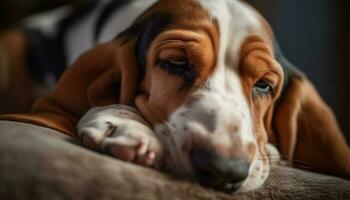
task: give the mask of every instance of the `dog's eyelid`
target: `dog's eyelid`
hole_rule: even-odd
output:
[[[170,62],[176,64],[180,64],[185,62],[189,62],[189,59],[187,55],[169,55],[167,56],[160,56],[158,60],[163,61]]]
[[[180,76],[184,77],[183,78],[184,83],[179,87],[179,91],[187,88],[193,85],[194,81],[195,81],[197,76],[194,67],[188,59],[187,58],[183,60],[164,60],[158,59],[157,64],[159,67],[167,71],[170,75]]]
[[[266,83],[269,84],[272,88],[274,84],[273,81],[270,80],[270,79],[263,77],[265,78],[262,78],[256,82],[256,84],[261,83]]]
[[[193,67],[192,63],[189,58],[186,51],[184,50],[175,50],[171,49],[169,50],[165,50],[159,53],[157,61],[157,64],[162,66],[163,67],[167,68],[167,67],[163,65],[168,65],[168,67],[173,67],[188,68]]]
[[[164,68],[168,69],[171,68],[183,68],[184,70],[188,68],[192,68],[193,67],[190,61],[186,58],[180,58],[176,59],[159,59],[157,62],[157,64]]]
[[[272,70],[268,72],[263,75],[258,81],[264,81],[271,85],[273,89],[274,89],[278,88],[278,84],[280,79],[280,75],[276,72],[275,72]]]
[[[176,65],[180,66],[185,65],[189,62],[187,58],[181,58],[177,59],[172,59],[168,60],[168,62],[174,65]]]

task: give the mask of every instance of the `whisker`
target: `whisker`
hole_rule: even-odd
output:
[[[282,161],[286,161],[289,167],[290,166],[295,166],[302,169],[312,169],[317,168],[317,166],[305,161],[295,159],[288,161],[290,160],[283,160],[282,158]],[[259,160],[264,161],[269,161],[269,159],[267,158],[259,158]]]

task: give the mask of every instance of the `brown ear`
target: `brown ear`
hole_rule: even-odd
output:
[[[111,42],[99,45],[93,49],[81,55],[78,59],[62,76],[53,92],[49,95],[38,100],[34,105],[32,114],[18,115],[8,115],[1,117],[1,119],[27,122],[49,127],[62,131],[71,135],[75,135],[75,126],[78,121],[87,110],[94,106],[100,106],[115,103],[132,104],[138,84],[138,69],[133,51],[134,41],[119,38]]]
[[[104,70],[97,78],[93,80],[87,89],[87,95],[89,102],[90,107],[106,105],[116,103],[130,105],[134,104],[134,99],[138,88],[139,82],[139,68],[136,57],[134,52],[135,48],[134,41],[127,41],[129,42],[122,41],[115,50],[115,54],[112,60],[112,65]]]
[[[287,85],[280,101],[277,105],[274,115],[274,128],[277,136],[281,154],[284,156],[296,166],[308,168],[312,170],[328,173],[350,178],[350,149],[346,142],[338,125],[334,115],[331,110],[320,97],[316,90],[307,78],[300,73],[293,73],[291,68],[288,68]],[[281,62],[286,67],[286,63]]]

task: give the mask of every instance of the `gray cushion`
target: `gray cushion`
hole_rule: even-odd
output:
[[[279,166],[272,169],[272,173],[263,187],[257,191],[234,195],[229,195],[211,190],[183,180],[179,180],[170,175],[124,162],[89,150],[82,147],[69,137],[53,130],[23,123],[0,121],[0,199],[72,199],[76,200],[83,199],[164,199],[196,199],[200,200],[207,199],[277,199],[281,200],[286,199],[304,200],[311,199],[319,200],[340,199],[350,199],[350,181],[330,176],[313,173],[291,168]]]

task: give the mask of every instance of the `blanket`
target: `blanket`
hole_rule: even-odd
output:
[[[38,200],[43,199],[72,199],[76,200],[91,199],[100,199],[145,200],[162,199],[166,200],[177,199],[205,200],[209,199],[230,200],[242,199],[246,200],[265,199],[321,200],[342,199],[350,199],[350,181],[327,175],[323,175],[283,166],[273,167],[270,175],[263,187],[255,191],[239,194],[226,194],[202,187],[197,184],[178,179],[172,175],[121,161],[114,158],[91,151],[81,146],[80,143],[65,135],[53,130],[33,125],[16,122],[0,121],[0,199],[33,199]]]

